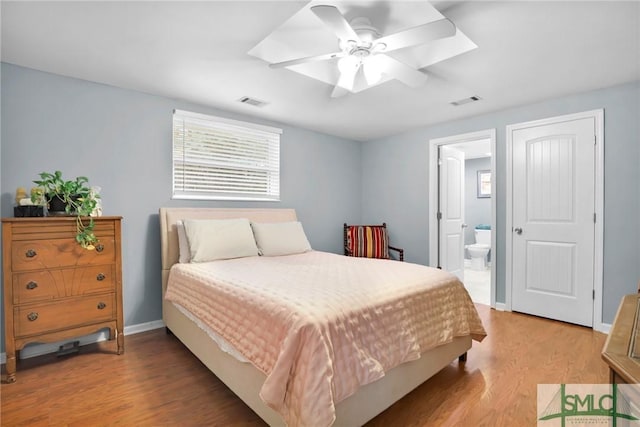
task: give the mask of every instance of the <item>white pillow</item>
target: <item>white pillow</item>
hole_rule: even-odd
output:
[[[258,249],[255,242],[249,220],[244,218],[236,219],[212,220],[183,220],[185,230],[190,251],[190,262],[204,262],[222,259],[238,258],[258,255]]]
[[[312,250],[300,222],[280,222],[276,223],[252,223],[251,226],[261,255],[268,256],[275,256],[295,254],[307,252]]]
[[[178,234],[179,256],[179,263],[189,263],[191,259],[191,256],[187,238],[185,229],[184,224],[182,220],[178,220],[176,223],[177,232]]]

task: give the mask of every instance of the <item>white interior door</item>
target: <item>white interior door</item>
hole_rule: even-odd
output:
[[[464,227],[467,227],[464,223],[464,152],[445,146],[439,146],[439,209],[439,245],[440,267],[456,275],[460,280],[464,280]]]
[[[512,310],[588,326],[593,326],[595,206],[595,120],[591,117],[516,129],[512,132],[512,226]]]

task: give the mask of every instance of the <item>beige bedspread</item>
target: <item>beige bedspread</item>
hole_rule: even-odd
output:
[[[329,426],[335,419],[334,405],[352,394],[361,386],[381,378],[386,371],[404,362],[419,358],[421,352],[451,341],[454,337],[469,335],[480,342],[486,334],[470,297],[456,277],[444,271],[410,263],[349,257],[314,251],[303,254],[277,257],[252,257],[198,264],[177,264],[172,267],[165,298],[186,308],[229,342],[267,377],[260,394],[265,403],[280,413],[289,426]]]

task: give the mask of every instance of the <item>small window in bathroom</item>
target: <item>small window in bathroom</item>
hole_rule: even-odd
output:
[[[487,198],[491,197],[491,170],[477,170],[477,198]]]

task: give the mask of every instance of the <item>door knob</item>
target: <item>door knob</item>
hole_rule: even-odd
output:
[[[518,235],[522,234],[523,231],[522,228],[516,227],[518,228],[514,228],[514,232],[518,234]]]
[[[464,222],[461,226],[462,229],[466,228],[469,226],[466,224]]]

